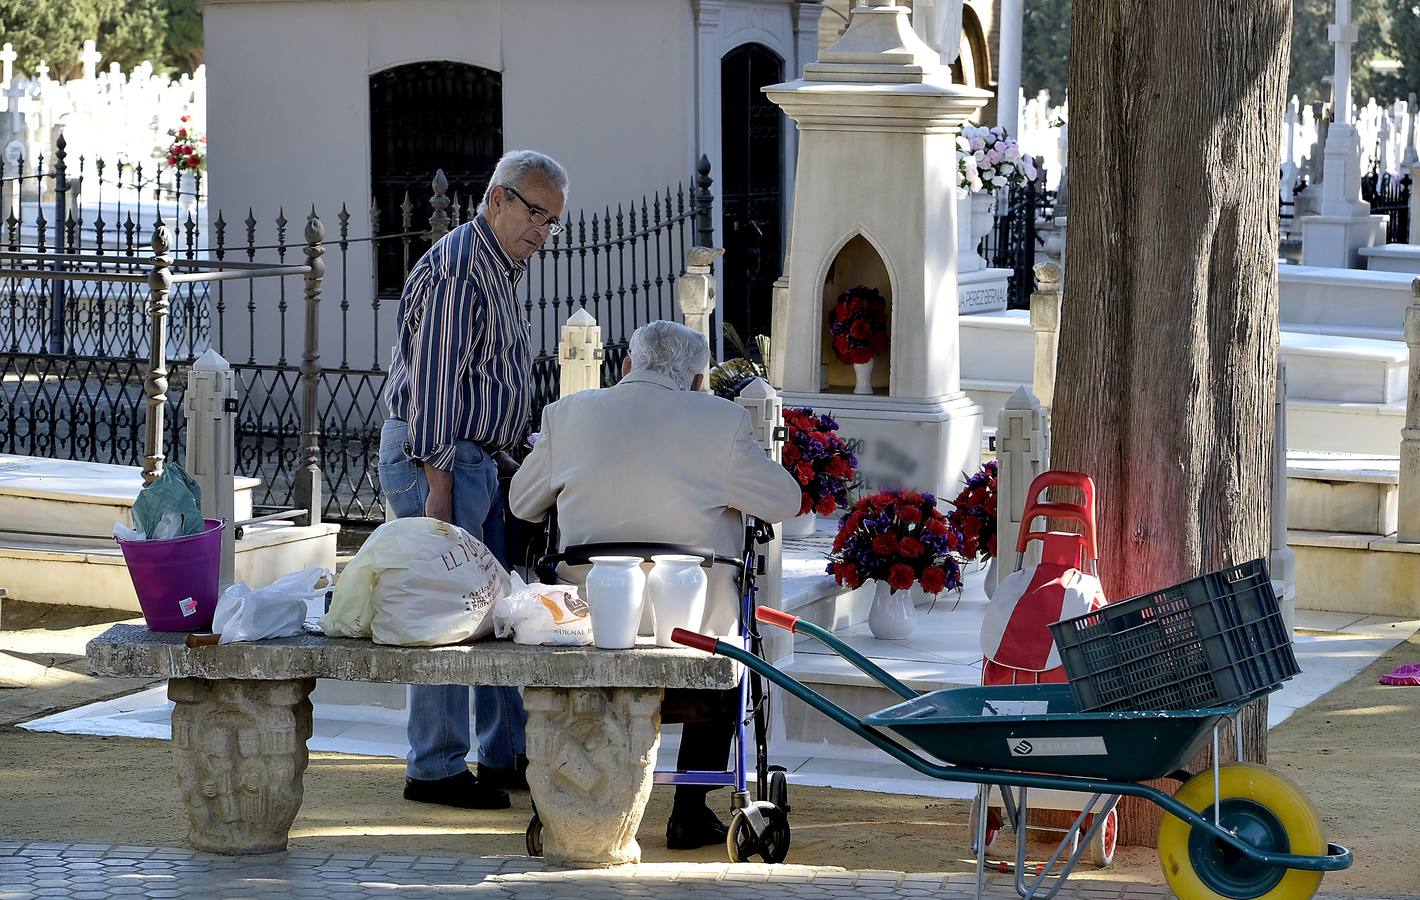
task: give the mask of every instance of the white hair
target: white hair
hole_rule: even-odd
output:
[[[633,369],[655,372],[672,379],[681,389],[689,389],[695,375],[700,374],[709,364],[709,350],[707,342],[701,334],[686,326],[672,321],[659,320],[651,322],[636,329],[629,341],[629,354]]]
[[[556,160],[539,152],[525,149],[509,151],[502,156],[496,165],[476,212],[486,215],[489,198],[494,187],[509,186],[519,190],[528,178],[542,177],[562,192],[565,204],[570,185],[566,171]]]

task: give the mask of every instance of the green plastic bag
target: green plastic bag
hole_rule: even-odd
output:
[[[133,505],[134,527],[145,534],[146,540],[164,540],[198,533],[203,530],[204,520],[201,511],[201,488],[178,464],[169,463],[155,480],[140,491]]]

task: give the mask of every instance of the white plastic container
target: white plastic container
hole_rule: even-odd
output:
[[[646,576],[641,567],[641,557],[619,556],[600,556],[591,558],[592,567],[586,578],[587,599],[592,628],[594,646],[605,649],[624,649],[634,646],[642,613]]]
[[[652,557],[654,565],[647,581],[646,595],[654,613],[656,644],[665,648],[677,646],[671,639],[671,633],[676,627],[699,632],[703,619],[707,589],[707,579],[702,566],[702,557],[687,555],[657,555]]]

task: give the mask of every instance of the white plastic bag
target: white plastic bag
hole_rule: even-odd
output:
[[[524,584],[515,572],[512,576],[512,592],[494,603],[494,635],[499,638],[512,637],[515,643],[566,646],[591,645],[592,633],[588,607],[575,585]]]
[[[338,579],[329,612],[320,620],[323,632],[334,637],[370,637],[375,643],[408,646],[428,646],[458,643],[489,636],[493,631],[492,608],[494,600],[509,593],[510,578],[485,545],[457,526],[427,516],[388,521],[373,532]]]
[[[325,593],[332,583],[332,571],[324,568],[311,568],[284,576],[264,587],[252,588],[244,580],[229,586],[219,599],[214,614],[212,631],[220,635],[220,644],[289,636],[302,633],[305,620],[311,616],[320,614]]]

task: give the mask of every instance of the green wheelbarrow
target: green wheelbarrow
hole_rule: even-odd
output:
[[[1016,841],[1016,889],[1022,897],[1053,897],[1062,887],[1121,796],[1145,797],[1166,811],[1158,836],[1158,853],[1168,884],[1182,900],[1306,900],[1318,890],[1323,873],[1350,867],[1351,851],[1324,840],[1320,818],[1296,784],[1262,765],[1217,763],[1218,729],[1260,694],[1210,709],[1080,712],[1066,684],[961,688],[918,694],[822,628],[775,610],[760,607],[755,614],[761,622],[815,638],[904,700],[860,719],[736,644],[677,628],[675,642],[737,660],[891,756],[922,773],[941,780],[999,788],[1019,834],[1024,832],[1030,789],[1071,791],[1092,795],[1065,837],[1028,884],[1024,840]],[[979,804],[976,817],[977,897],[983,893],[987,805]],[[1214,767],[1195,776],[1181,770],[1212,738]],[[1185,781],[1173,796],[1139,782],[1167,777]],[[904,745],[903,740],[931,756],[932,760]]]

